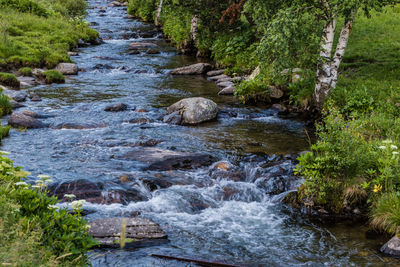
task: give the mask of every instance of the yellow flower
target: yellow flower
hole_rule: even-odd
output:
[[[373,192],[376,193],[381,191],[382,189],[382,185],[376,185],[375,183],[374,187]]]

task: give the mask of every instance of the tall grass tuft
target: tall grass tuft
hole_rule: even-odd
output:
[[[372,217],[371,224],[372,227],[378,230],[386,231],[393,234],[400,232],[400,192],[394,193],[387,193],[382,195],[378,200],[375,207],[373,208],[371,213]]]

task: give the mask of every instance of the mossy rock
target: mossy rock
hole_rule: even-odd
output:
[[[48,70],[42,73],[45,79],[45,81],[47,84],[56,83],[63,83],[65,82],[65,78],[63,74],[56,70]]]
[[[31,77],[33,76],[32,69],[28,67],[22,67],[24,68],[20,68],[18,71],[21,75],[25,76],[29,76]]]
[[[0,73],[0,84],[6,86],[12,87],[14,88],[18,88],[20,87],[20,83],[18,79],[17,79],[15,75],[8,73]]]

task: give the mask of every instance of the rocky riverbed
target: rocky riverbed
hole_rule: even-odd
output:
[[[309,147],[305,123],[294,115],[284,114],[277,108],[242,106],[234,97],[221,94],[221,83],[231,83],[231,77],[206,78],[223,75],[220,71],[209,74],[213,65],[202,64],[197,67],[198,73],[187,73],[187,67],[177,76],[171,70],[192,64],[207,63],[179,54],[163,39],[162,34],[151,25],[136,20],[126,15],[126,6],[103,0],[90,0],[87,21],[100,32],[104,42],[97,46],[82,43],[76,51],[71,51],[71,58],[77,65],[78,71],[71,65],[58,67],[63,71],[71,67],[66,84],[40,84],[10,92],[17,103],[22,103],[6,121],[15,126],[29,129],[12,130],[9,138],[4,139],[2,149],[11,152],[10,157],[32,174],[30,181],[34,182],[36,176],[43,173],[54,176],[54,183],[49,186],[50,192],[66,202],[62,205],[68,207],[68,201],[63,195],[71,193],[87,201],[83,206],[87,219],[94,222],[93,233],[112,246],[120,238],[118,226],[125,217],[130,239],[147,239],[143,232],[168,242],[143,242],[141,248],[121,251],[110,248],[93,251],[91,257],[93,266],[187,266],[187,263],[153,257],[149,254],[161,254],[240,265],[259,266],[274,265],[347,266],[395,264],[379,254],[377,244],[385,242],[366,238],[366,229],[342,224],[333,226],[319,225],[293,213],[280,202],[283,197],[303,181],[293,175],[297,154]],[[202,106],[206,107],[200,118],[190,113]],[[194,100],[189,103],[180,101],[188,98]]]

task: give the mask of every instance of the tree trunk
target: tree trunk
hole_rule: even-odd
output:
[[[159,20],[162,10],[162,8],[164,0],[160,0],[156,13],[155,18],[155,26],[159,26],[160,24],[159,25]]]
[[[197,41],[197,37],[198,27],[199,17],[198,15],[194,15],[192,18],[191,25],[190,34],[190,38],[193,43],[194,46],[196,46]]]
[[[323,32],[321,44],[322,48],[320,55],[323,61],[318,68],[317,72],[317,76],[315,88],[313,98],[315,106],[319,108],[321,107],[324,101],[326,96],[329,92],[331,85],[331,80],[332,72],[331,66],[332,56],[332,51],[335,33],[337,21],[333,18],[325,25]]]
[[[334,28],[328,24],[324,31],[322,50],[320,55],[325,61],[322,65],[317,72],[317,79],[313,99],[314,97],[314,103],[317,108],[321,108],[327,96],[331,90],[336,88],[338,77],[338,71],[346,50],[354,19],[355,11],[345,21],[341,31],[335,53],[332,58],[331,54],[334,37],[334,33],[336,26],[336,22],[333,20]]]

